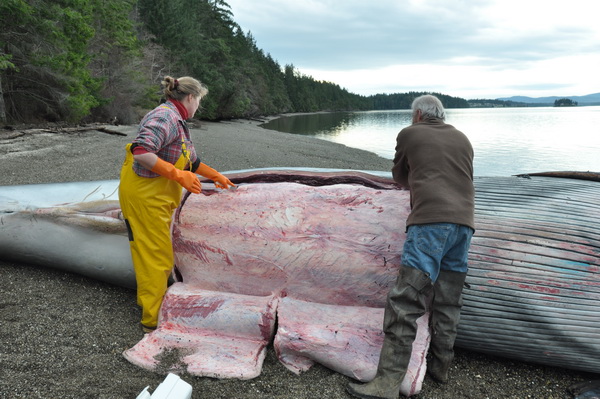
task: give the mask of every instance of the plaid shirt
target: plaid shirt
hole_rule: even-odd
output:
[[[163,160],[175,164],[181,155],[183,150],[182,143],[182,137],[185,142],[186,151],[192,164],[200,164],[186,124],[176,107],[172,102],[168,101],[148,113],[143,119],[140,124],[137,137],[133,141],[133,145],[140,146],[147,150],[148,152],[153,153]],[[157,177],[159,175],[141,166],[138,162],[134,162],[133,168],[137,175],[144,177]]]

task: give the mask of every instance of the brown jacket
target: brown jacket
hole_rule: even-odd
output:
[[[467,137],[457,129],[439,119],[432,118],[421,121],[403,129],[398,135],[396,150],[392,172],[395,181],[411,191],[411,210],[406,225],[447,222],[468,226],[474,229],[473,147]]]

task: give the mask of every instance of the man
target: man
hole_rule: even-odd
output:
[[[403,250],[401,271],[395,285],[389,292],[386,304],[383,328],[385,335],[375,379],[366,384],[349,384],[348,393],[360,398],[398,398],[400,385],[406,374],[417,329],[416,320],[427,311],[430,302],[432,335],[428,372],[436,381],[447,382],[449,368],[454,356],[453,349],[462,301],[462,290],[467,272],[467,257],[474,225],[473,149],[467,137],[460,131],[445,122],[445,111],[439,99],[431,95],[425,95],[415,99],[412,104],[413,124],[399,132],[392,172],[395,181],[410,190],[411,212],[407,220],[407,237]]]

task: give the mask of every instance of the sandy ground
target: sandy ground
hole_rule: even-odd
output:
[[[139,315],[133,291],[60,271],[0,260],[0,398],[135,398],[148,384],[152,393],[165,377],[146,371],[127,362],[121,354],[140,340]],[[76,133],[39,133],[22,135],[15,131],[0,130],[0,185],[12,185],[117,179],[123,156],[123,147],[135,136],[135,126],[110,127],[121,132],[123,136],[91,131]],[[197,122],[193,130],[194,140],[204,162],[221,171],[280,166],[296,167],[345,168],[363,170],[389,170],[391,162],[371,153],[312,138],[264,130],[254,121],[234,121],[217,123]],[[415,398],[473,399],[542,398],[570,398],[566,388],[574,383],[599,377],[588,373],[523,363],[479,354],[458,349],[448,385],[439,385],[426,377],[422,393]],[[292,374],[277,361],[273,349],[269,348],[262,375],[250,381],[220,380],[182,375],[183,379],[192,384],[195,398],[348,398],[345,387],[349,379],[320,365],[299,376]]]

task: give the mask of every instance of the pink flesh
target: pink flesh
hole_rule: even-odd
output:
[[[296,373],[307,370],[315,361],[355,379],[366,381],[374,377],[383,337],[382,328],[383,308],[387,293],[397,278],[402,247],[405,237],[405,222],[409,209],[409,193],[398,189],[380,189],[348,184],[314,187],[293,183],[241,184],[237,190],[188,197],[174,226],[173,236],[177,267],[184,281],[170,287],[162,307],[159,328],[125,353],[128,360],[144,368],[158,370],[160,354],[174,348],[180,351],[179,366],[196,375],[223,378],[254,378],[260,373],[265,348],[272,337],[276,311],[279,325],[274,339],[275,348],[282,363]],[[424,376],[426,351],[429,343],[428,314],[419,320],[419,333],[413,349],[413,359],[401,392],[406,395],[418,393]]]

